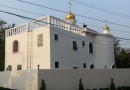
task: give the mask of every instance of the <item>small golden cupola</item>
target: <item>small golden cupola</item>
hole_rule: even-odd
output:
[[[103,28],[103,33],[108,34],[110,33],[109,27],[107,25],[107,20],[105,20],[105,26]]]
[[[70,10],[68,14],[66,16],[66,21],[72,24],[76,24],[75,16],[72,12],[71,14],[71,4],[72,6],[71,2],[67,3],[70,5]]]
[[[71,19],[75,20],[75,15],[70,12],[70,14],[69,12],[66,16],[66,20],[73,20]]]

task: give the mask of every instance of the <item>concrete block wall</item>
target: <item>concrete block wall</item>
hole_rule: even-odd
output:
[[[76,70],[70,69],[71,70],[67,69],[62,70],[60,69],[55,70],[57,69],[53,70],[39,70],[38,75],[38,84],[40,88],[41,80],[42,79],[44,79],[47,87],[47,90],[78,90],[79,83],[79,79],[82,78],[83,80],[83,84],[86,90],[87,89],[100,88],[104,88],[109,87],[110,83],[110,78],[114,78],[115,85],[116,87],[123,86],[130,86],[130,69],[118,69],[114,70],[110,69],[105,70],[101,69],[89,70],[91,69],[74,69]]]
[[[41,80],[43,79],[45,80],[46,90],[78,90],[79,86],[79,79],[82,78],[83,80],[83,84],[85,89],[102,88],[104,88],[109,87],[110,83],[110,78],[114,78],[115,85],[116,87],[123,86],[130,86],[130,69],[114,69],[116,70],[108,69],[105,70],[101,69],[92,69],[94,70],[86,69],[51,69],[53,70],[48,69],[41,70],[21,71],[15,71],[9,72],[11,71],[5,72],[0,72],[0,87],[4,87],[21,90],[39,90],[39,89],[41,85]]]

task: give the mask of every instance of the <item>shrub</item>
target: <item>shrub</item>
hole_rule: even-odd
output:
[[[105,88],[105,90],[109,90],[109,88]]]
[[[122,87],[117,87],[117,90],[122,90]]]
[[[92,90],[96,90],[98,89],[94,89]]]
[[[115,83],[114,85],[114,80],[115,79],[111,78],[110,90],[116,90]]]
[[[126,90],[130,90],[130,87],[128,86],[127,85]]]
[[[99,90],[105,90],[103,88],[99,88]]]
[[[83,87],[82,79],[79,79],[79,90],[84,90],[84,85]]]
[[[41,80],[41,85],[40,90],[46,90],[46,88],[45,81],[43,80]]]

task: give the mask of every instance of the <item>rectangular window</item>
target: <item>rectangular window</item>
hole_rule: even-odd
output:
[[[55,68],[59,68],[59,62],[57,60],[55,63]]]
[[[22,70],[22,65],[17,65],[17,70]]]
[[[37,37],[37,46],[39,47],[43,46],[43,34],[38,34]]]
[[[82,41],[82,46],[85,47],[85,43],[86,42]]]
[[[73,50],[78,50],[77,44],[76,41],[73,41]]]
[[[73,69],[79,69],[79,67],[73,67]]]
[[[86,63],[83,63],[83,68],[86,68]]]
[[[58,40],[58,34],[54,34],[54,40]]]

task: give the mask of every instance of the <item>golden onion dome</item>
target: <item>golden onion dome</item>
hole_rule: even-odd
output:
[[[66,20],[75,20],[75,15],[71,13],[68,13],[66,16]]]
[[[109,28],[106,24],[103,29],[105,30],[109,30]]]

